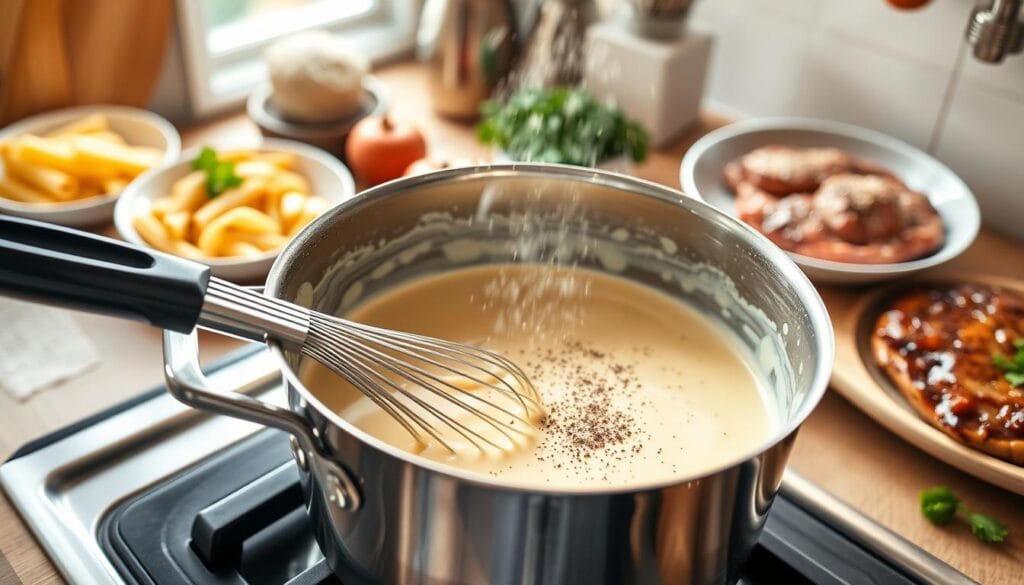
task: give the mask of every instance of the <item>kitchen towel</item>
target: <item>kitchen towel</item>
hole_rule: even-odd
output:
[[[54,385],[68,378],[80,374],[97,365],[100,360],[98,351],[69,313],[59,309],[4,298],[0,298],[0,387],[17,399],[24,400],[37,391]]]

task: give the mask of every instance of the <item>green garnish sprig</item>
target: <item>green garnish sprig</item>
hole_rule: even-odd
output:
[[[585,90],[561,87],[552,89],[526,89],[512,95],[504,103],[493,101],[486,102],[482,107],[483,119],[477,129],[478,137],[482,142],[500,149],[516,161],[559,163],[581,166],[594,166],[603,161],[624,155],[638,162],[647,158],[648,137],[644,129],[634,121],[628,120],[620,109],[600,102]]]
[[[924,490],[920,494],[920,506],[921,512],[928,520],[937,525],[947,525],[956,517],[958,512],[966,519],[972,534],[984,543],[1002,543],[1008,536],[1008,530],[1006,526],[997,520],[983,514],[969,511],[958,497],[946,486],[937,486]]]
[[[235,173],[235,162],[219,160],[216,150],[206,145],[191,163],[192,168],[206,173],[206,188],[208,197],[212,199],[218,196],[228,189],[241,185],[243,179]]]
[[[1024,386],[1024,338],[1019,338],[1013,341],[1013,345],[1016,351],[1012,358],[999,353],[993,355],[993,364],[1002,371],[1004,376],[1011,386]]]

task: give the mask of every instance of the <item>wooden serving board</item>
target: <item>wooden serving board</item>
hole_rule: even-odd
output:
[[[879,314],[881,304],[897,291],[917,284],[973,282],[998,286],[1024,293],[1024,255],[1018,247],[993,241],[991,246],[979,241],[968,253],[947,265],[882,287],[843,289],[832,287],[819,287],[831,314],[836,339],[836,360],[830,385],[859,409],[890,431],[929,454],[978,478],[1018,494],[1024,495],[1024,467],[1007,462],[962,444],[920,418],[882,371],[873,362],[868,343],[872,325]],[[981,238],[999,240],[998,236],[983,234]]]
[[[978,478],[1024,496],[1024,467],[1002,460],[957,441],[922,419],[907,402],[896,387],[890,383],[884,372],[873,363],[869,343],[874,323],[888,300],[901,291],[916,285],[935,285],[971,282],[1000,287],[1024,294],[1024,281],[981,274],[964,273],[942,277],[912,277],[898,284],[882,288],[861,297],[847,313],[833,316],[837,347],[836,364],[831,381],[834,388],[861,410],[894,433],[928,453]]]

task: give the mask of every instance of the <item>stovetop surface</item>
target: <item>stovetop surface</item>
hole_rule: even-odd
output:
[[[304,511],[298,474],[285,435],[268,429],[120,505],[106,515],[99,529],[101,546],[127,582],[145,584],[332,585],[338,583],[318,549]],[[783,496],[776,501],[764,537],[744,571],[743,585],[786,583],[790,585],[856,583],[907,585],[919,582],[875,554],[870,553]]]
[[[0,467],[0,485],[67,581],[92,585],[175,584],[290,585],[337,584],[314,541],[303,506],[298,474],[285,435],[248,423],[195,411],[176,402],[160,388],[26,446]],[[950,567],[788,471],[761,538],[745,570],[742,585],[822,583],[974,583]],[[265,351],[243,351],[213,367],[208,373],[212,386],[234,389],[284,404],[276,364]]]

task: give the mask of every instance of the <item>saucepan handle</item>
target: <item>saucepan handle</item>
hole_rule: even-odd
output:
[[[141,321],[167,329],[186,332],[194,327],[200,314],[210,277],[209,268],[198,263],[70,228],[24,219],[0,215],[0,293],[33,301]]]
[[[217,413],[285,431],[292,436],[295,456],[300,467],[313,473],[321,484],[330,488],[323,491],[340,510],[351,511],[360,508],[361,498],[357,483],[349,472],[330,457],[306,420],[291,410],[235,391],[215,388],[201,370],[199,362],[198,337],[195,331],[185,334],[165,330],[163,335],[165,380],[169,393],[182,403],[198,409]]]

